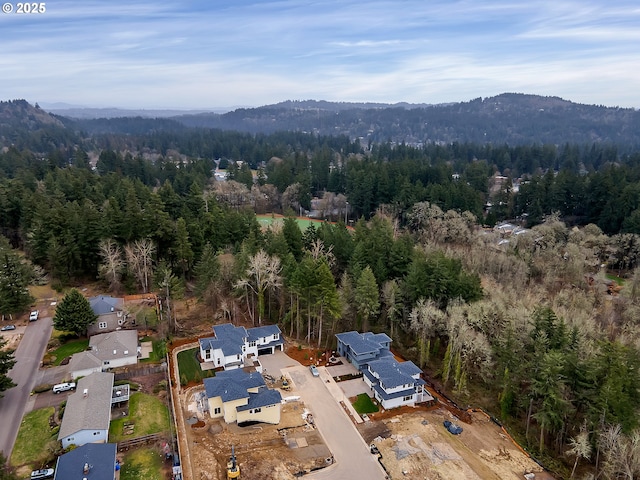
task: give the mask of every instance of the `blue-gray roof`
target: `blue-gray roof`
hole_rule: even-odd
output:
[[[97,315],[102,315],[111,313],[118,310],[121,310],[124,304],[124,298],[117,298],[109,296],[101,295],[100,296],[92,297],[88,300],[93,311]]]
[[[208,398],[221,397],[223,402],[226,402],[249,397],[248,390],[266,385],[261,374],[257,372],[248,373],[240,369],[224,371],[218,372],[215,377],[204,379],[205,390]]]
[[[355,355],[360,355],[375,352],[380,352],[387,349],[387,344],[391,342],[391,339],[385,334],[374,334],[369,332],[361,334],[355,331],[340,333],[335,335],[339,341],[347,345]]]
[[[244,411],[257,408],[279,404],[282,400],[280,392],[276,390],[272,390],[262,386],[257,393],[250,393],[249,396],[248,404],[236,407],[236,411]]]
[[[409,361],[400,363],[389,357],[381,359],[377,360],[368,363],[369,370],[377,374],[378,380],[384,387],[388,389],[397,387],[406,384],[413,385],[419,382],[411,376],[422,372],[416,365]],[[372,376],[371,378],[376,378]]]
[[[243,327],[237,327],[229,323],[225,324],[213,326],[214,337],[210,337],[199,340],[202,350],[213,350],[220,349],[225,356],[238,355],[243,355],[242,347],[247,337],[247,330]]]
[[[265,326],[255,327],[247,330],[248,336],[249,341],[256,341],[262,338],[265,338],[276,334],[280,335],[281,331],[277,325],[267,325]]]
[[[74,449],[58,458],[55,470],[55,480],[80,480],[84,479],[99,480],[113,480],[116,460],[116,449],[117,445],[113,443],[89,443]],[[83,473],[84,464],[88,464],[90,469],[88,474]]]

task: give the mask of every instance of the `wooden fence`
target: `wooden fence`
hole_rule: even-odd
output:
[[[167,437],[161,433],[155,433],[134,438],[130,439],[124,440],[119,441],[117,445],[118,451],[126,450],[130,448],[164,439]]]

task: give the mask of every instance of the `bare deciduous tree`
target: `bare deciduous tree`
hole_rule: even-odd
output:
[[[150,292],[150,279],[153,273],[153,255],[155,251],[155,246],[150,239],[141,239],[125,246],[125,253],[129,268],[137,280],[144,293]]]
[[[121,279],[122,273],[125,267],[125,262],[123,258],[122,250],[118,244],[112,239],[101,240],[99,247],[99,253],[102,259],[102,262],[99,266],[99,273],[109,284],[109,291],[118,291],[121,286]]]
[[[278,288],[281,284],[281,275],[280,277],[281,266],[279,257],[269,255],[263,250],[259,250],[256,254],[250,257],[248,267],[245,276],[236,283],[236,287],[245,290],[248,302],[249,300],[249,290],[257,297],[258,313],[258,324],[261,325],[264,314],[264,298],[266,292]],[[251,314],[252,309],[249,308]]]

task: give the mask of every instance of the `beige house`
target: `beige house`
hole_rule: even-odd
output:
[[[203,379],[208,400],[210,418],[224,418],[226,423],[264,422],[277,425],[280,421],[280,406],[282,399],[279,391],[268,389],[262,376],[259,372],[248,373],[240,369],[236,369],[218,372],[215,377]]]

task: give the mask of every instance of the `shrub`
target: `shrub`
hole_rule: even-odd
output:
[[[53,386],[50,384],[41,384],[36,386],[35,386],[32,392],[33,393],[43,393],[48,391],[52,389]]]

